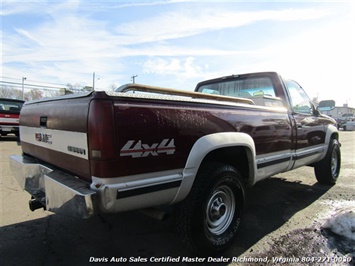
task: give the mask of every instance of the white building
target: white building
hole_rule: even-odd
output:
[[[345,114],[350,116],[351,115],[355,116],[355,108],[349,107],[348,104],[345,104],[341,107],[336,107],[332,110],[330,111],[326,111],[322,112],[322,113],[332,117],[335,119],[337,119],[341,118]]]

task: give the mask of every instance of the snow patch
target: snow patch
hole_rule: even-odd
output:
[[[329,218],[323,223],[322,228],[326,228],[336,234],[347,238],[355,241],[355,201],[339,201],[337,202],[332,202],[330,205],[334,208],[328,213],[331,217]]]
[[[355,211],[351,210],[343,210],[334,217],[331,218],[324,223],[322,227],[330,229],[333,233],[343,236],[352,240],[355,240]]]

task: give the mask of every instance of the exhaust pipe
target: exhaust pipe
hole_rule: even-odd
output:
[[[35,199],[31,199],[29,202],[29,207],[31,211],[36,211],[34,210],[42,208],[44,209],[45,207],[39,200]]]

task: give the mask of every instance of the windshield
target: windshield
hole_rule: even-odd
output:
[[[0,112],[3,113],[19,114],[23,105],[23,103],[22,101],[18,101],[9,99],[0,99]]]

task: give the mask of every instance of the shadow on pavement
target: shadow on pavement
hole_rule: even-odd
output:
[[[227,252],[228,256],[237,256],[246,251],[263,237],[276,230],[286,223],[293,215],[307,207],[318,199],[331,188],[317,183],[311,186],[303,184],[299,181],[295,182],[291,182],[286,179],[274,177],[258,183],[249,191],[248,198],[248,204],[244,219],[241,225],[239,233],[239,237],[235,242],[231,250]]]
[[[131,265],[137,265],[138,259],[146,259],[168,257],[174,258],[186,256],[193,258],[197,256],[192,254],[181,245],[174,233],[174,221],[172,217],[163,222],[152,219],[138,212],[129,212],[116,215],[101,215],[88,220],[78,220],[58,215],[49,215],[44,218],[11,225],[0,228],[1,241],[0,246],[0,265],[88,265],[93,258],[111,261],[114,256],[116,264],[121,260],[137,260]],[[248,206],[238,234],[238,238],[230,249],[216,258],[223,256],[228,258],[237,257],[244,252],[269,233],[279,228],[296,213],[310,205],[326,192],[330,188],[317,184],[311,186],[275,177],[258,183],[248,192]],[[195,265],[192,263],[164,263],[164,265]],[[100,263],[93,263],[100,266]],[[217,265],[227,265],[222,263]]]
[[[12,142],[19,141],[19,138],[14,135],[9,135],[7,136],[0,136],[0,143],[1,141],[5,142],[9,142],[14,141]]]

